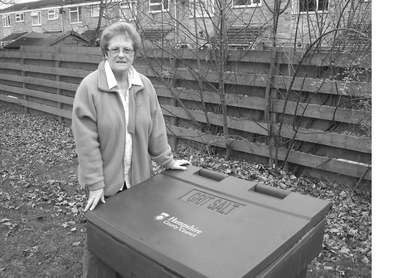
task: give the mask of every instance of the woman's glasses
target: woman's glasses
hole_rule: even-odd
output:
[[[133,49],[127,48],[111,48],[113,49],[108,49],[109,52],[113,54],[118,54],[122,51],[125,54],[131,54],[135,51]]]

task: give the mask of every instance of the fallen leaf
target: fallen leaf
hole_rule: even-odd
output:
[[[366,264],[370,263],[370,261],[367,257],[363,257],[363,259],[361,261]]]

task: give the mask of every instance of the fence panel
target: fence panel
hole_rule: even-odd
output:
[[[152,50],[137,55],[134,68],[151,79],[156,89],[165,117],[169,134],[172,138],[225,148],[227,139],[221,136],[224,119],[221,111],[220,80],[223,79],[225,93],[223,97],[227,105],[229,134],[235,156],[271,163],[275,159],[286,162],[296,174],[338,179],[343,182],[363,180],[371,180],[371,138],[367,134],[371,124],[371,111],[358,102],[370,96],[370,80],[353,80],[342,78],[357,59],[359,70],[370,69],[370,59],[343,54],[328,55],[320,53],[309,55],[274,49],[267,51],[231,51],[226,62],[226,70],[222,75],[217,71],[219,59],[212,51],[197,52],[186,49]],[[99,48],[69,47],[25,47],[18,51],[0,51],[0,101],[21,105],[32,112],[39,111],[53,115],[61,119],[70,119],[74,94],[80,82],[87,74],[96,69],[98,64],[103,58]],[[337,73],[338,78],[332,78],[332,71]]]

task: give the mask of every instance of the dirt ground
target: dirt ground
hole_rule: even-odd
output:
[[[77,159],[74,149],[73,137],[68,123],[61,123],[56,120],[25,114],[17,109],[0,105],[0,250],[0,277],[58,277],[62,278],[81,277],[83,247],[85,239],[86,222],[82,212],[86,199],[86,194],[78,185],[76,173]],[[192,164],[247,179],[255,179],[270,185],[312,196],[332,200],[333,209],[328,218],[322,253],[309,265],[307,277],[371,277],[371,262],[372,258],[371,243],[371,194],[354,188],[294,177],[287,173],[276,174],[266,169],[260,171],[260,166],[238,161],[225,161],[220,157],[203,154],[188,148],[182,148],[176,156],[186,158],[193,156]]]

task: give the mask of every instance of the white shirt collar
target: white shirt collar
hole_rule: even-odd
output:
[[[118,84],[108,61],[106,59],[105,64],[105,69],[106,77],[109,89],[111,89],[117,86],[118,86]],[[128,71],[128,76],[129,88],[133,85],[143,86],[143,84],[138,73],[134,68],[135,67],[131,66]]]

